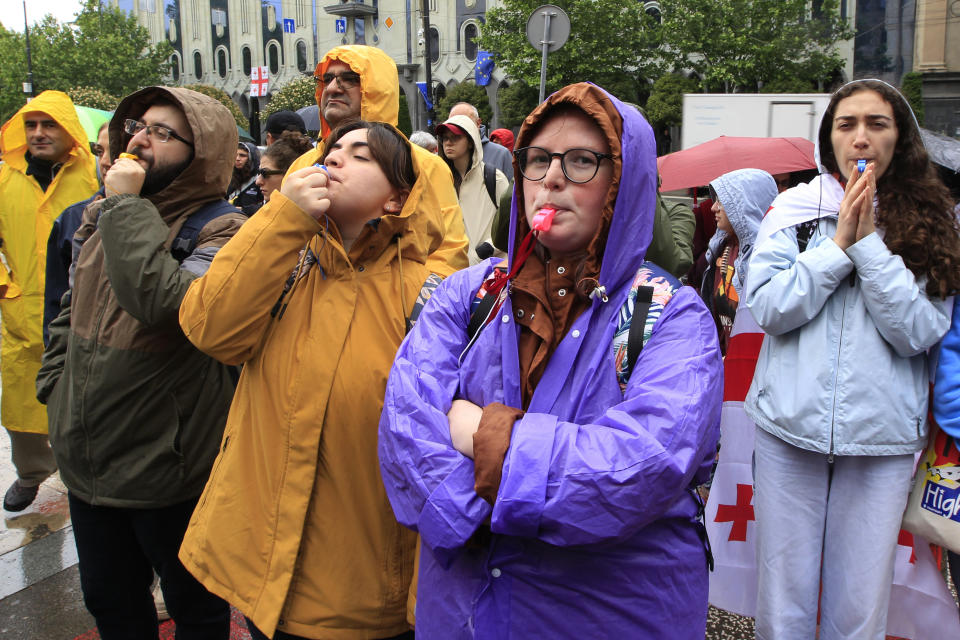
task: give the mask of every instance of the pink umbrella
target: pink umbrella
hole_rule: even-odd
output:
[[[665,192],[692,187],[705,186],[712,180],[730,171],[745,168],[758,168],[774,174],[813,169],[817,167],[814,158],[814,144],[806,139],[797,137],[778,137],[770,138],[721,136],[715,139],[687,149],[669,154],[658,158],[658,170],[662,180],[661,191]]]

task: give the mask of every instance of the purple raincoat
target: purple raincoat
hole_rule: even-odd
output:
[[[612,101],[623,118],[622,175],[599,278],[610,294],[607,303],[596,298],[574,323],[553,354],[525,414],[514,427],[495,506],[491,506],[474,493],[474,462],[453,449],[446,414],[455,398],[462,397],[482,407],[494,401],[521,408],[518,335],[509,298],[458,365],[466,343],[471,301],[495,262],[488,261],[450,276],[440,285],[400,349],[390,375],[380,427],[379,454],[387,492],[399,522],[420,532],[422,541],[416,611],[417,640],[568,638],[661,638],[702,640],[705,634],[708,582],[704,544],[698,534],[697,503],[687,487],[706,476],[717,448],[722,390],[721,360],[714,323],[694,289],[683,286],[669,302],[639,358],[625,395],[616,381],[612,342],[620,310],[652,235],[656,187],[655,143],[651,128],[635,109],[594,87],[592,98]],[[487,522],[493,534],[488,544],[467,542]],[[590,115],[590,107],[560,91],[549,102],[573,101]],[[510,246],[514,247],[517,206],[513,203]]]

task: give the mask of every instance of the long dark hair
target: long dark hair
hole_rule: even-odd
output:
[[[392,186],[400,191],[410,191],[416,180],[411,154],[410,143],[393,127],[385,123],[358,120],[344,125],[334,130],[326,140],[323,153],[319,161],[323,163],[337,141],[349,132],[360,129],[367,129],[367,144],[372,157],[379,166]]]
[[[263,157],[268,158],[276,165],[276,170],[286,172],[296,159],[313,148],[311,139],[298,131],[287,130],[281,133],[280,137],[271,144],[264,152]]]
[[[869,90],[878,93],[892,108],[898,132],[898,136],[891,163],[877,182],[877,222],[885,231],[884,242],[893,254],[900,255],[906,265],[916,277],[926,277],[926,294],[943,298],[960,290],[960,233],[949,192],[940,180],[923,144],[918,126],[907,101],[898,91],[886,83],[875,80],[862,80],[849,83],[834,93],[826,110],[819,134],[820,161],[828,171],[839,173],[831,142],[833,116],[840,101],[860,91]]]

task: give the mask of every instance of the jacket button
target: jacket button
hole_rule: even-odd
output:
[[[510,319],[509,315],[503,315],[502,317],[502,321],[503,323],[507,323],[511,320]]]
[[[573,330],[571,333],[574,338],[579,338],[580,334],[581,334],[580,330]]]
[[[523,309],[518,309],[516,313],[516,314],[518,318],[522,318],[524,317],[524,313]]]
[[[566,289],[562,288],[558,290],[558,295],[559,297],[563,297],[565,296],[567,292]]]
[[[492,577],[496,578],[500,577],[502,573],[500,569],[498,568],[492,568],[491,573]]]
[[[563,274],[564,274],[566,270],[564,266],[559,266],[557,269],[557,273],[562,275]]]

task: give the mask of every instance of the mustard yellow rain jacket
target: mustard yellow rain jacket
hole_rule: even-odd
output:
[[[401,212],[366,226],[347,254],[333,225],[328,230],[279,192],[218,252],[206,275],[192,283],[180,308],[180,323],[187,336],[198,348],[221,361],[244,365],[227,422],[220,453],[179,552],[184,565],[210,590],[241,610],[269,637],[277,630],[303,637],[350,640],[387,637],[407,631],[405,604],[413,572],[416,534],[397,523],[383,488],[377,457],[377,436],[387,377],[396,351],[405,334],[405,322],[430,270],[426,260],[442,242],[444,227],[435,191],[425,178],[423,156],[414,153],[415,184]],[[275,305],[307,242],[319,258],[284,299],[288,304],[282,315]]]
[[[373,122],[384,122],[397,127],[399,108],[399,83],[396,62],[380,49],[363,45],[346,45],[332,49],[322,58],[315,71],[315,76],[321,76],[333,61],[343,62],[361,76],[361,119]],[[467,250],[468,242],[463,219],[450,171],[441,158],[413,144],[413,151],[420,159],[421,170],[431,190],[444,222],[443,243],[427,260],[431,271],[445,277],[457,270],[468,267]],[[288,174],[301,168],[314,164],[322,154],[322,143],[296,160],[289,168]],[[320,112],[321,138],[326,140],[331,130]],[[315,100],[320,104],[322,86],[318,85]]]
[[[0,377],[2,381],[2,405],[0,423],[11,430],[46,434],[48,428],[46,409],[36,399],[35,382],[43,351],[42,323],[47,241],[54,221],[66,207],[89,197],[97,190],[96,164],[70,98],[60,91],[45,91],[20,109],[0,130],[0,147],[4,161],[0,171],[0,249],[7,267],[0,265],[0,314],[2,318],[0,357]],[[35,111],[46,113],[60,125],[76,143],[45,193],[33,177],[27,175],[27,147],[23,114]]]

